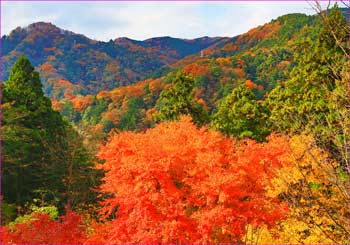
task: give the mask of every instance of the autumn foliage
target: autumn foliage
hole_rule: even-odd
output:
[[[284,141],[276,137],[271,137],[268,143],[258,144],[253,141],[236,142],[206,128],[198,129],[186,116],[180,122],[163,123],[143,133],[126,132],[113,136],[107,144],[103,146],[98,156],[106,162],[99,167],[107,171],[100,192],[113,194],[112,198],[106,200],[100,215],[116,218],[95,227],[95,235],[90,237],[90,242],[102,243],[230,243],[241,241],[248,223],[254,226],[266,225],[271,228],[283,217],[286,211],[285,205],[275,198],[267,198],[265,188],[274,173],[281,165],[279,158],[287,150]]]
[[[126,38],[120,38],[106,42],[92,40],[82,35],[63,30],[49,23],[39,22],[24,28],[18,28],[2,38],[4,56],[3,60],[2,135],[3,192],[1,198],[1,244],[279,244],[350,244],[350,104],[349,95],[350,67],[349,30],[346,19],[348,9],[341,9],[335,4],[332,10],[323,11],[316,0],[314,7],[319,10],[319,15],[287,14],[235,37],[204,37],[191,40],[162,37],[138,41]],[[10,66],[20,56],[11,72]],[[63,209],[68,204],[74,211]],[[29,61],[36,65],[37,73]]]
[[[93,104],[93,99],[91,95],[87,95],[89,96],[81,97],[75,97],[72,99],[71,99],[73,106],[74,109],[79,112],[83,110],[88,106],[92,104]]]
[[[288,202],[290,210],[284,219],[274,228],[269,231],[263,227],[258,229],[249,229],[246,237],[248,238],[245,242],[249,244],[348,244],[350,226],[349,223],[349,200],[346,194],[349,183],[345,176],[339,175],[340,165],[329,157],[329,153],[317,146],[315,139],[310,135],[295,135],[288,139],[289,150],[283,157],[283,167],[277,170],[278,174],[271,180],[271,184],[268,188],[268,196],[274,197],[278,196]]]
[[[199,65],[196,63],[192,64],[190,64],[183,68],[183,73],[187,74],[194,77],[199,76],[210,76],[210,71],[207,65]]]
[[[85,229],[81,215],[78,214],[68,209],[67,208],[65,216],[61,217],[58,221],[52,220],[48,214],[40,214],[42,213],[35,214],[32,221],[27,223],[16,224],[11,229],[9,226],[2,228],[2,244],[81,244],[86,240]]]

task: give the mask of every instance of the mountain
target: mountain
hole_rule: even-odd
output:
[[[8,35],[1,38],[2,46],[3,74],[2,79],[7,80],[9,69],[14,63],[20,54],[24,53],[40,73],[44,87],[45,94],[54,99],[71,98],[77,95],[95,94],[103,90],[110,90],[117,87],[129,85],[148,78],[156,78],[165,75],[172,70],[197,61],[204,58],[228,57],[243,52],[252,48],[258,48],[276,46],[282,46],[306,25],[314,25],[315,17],[302,14],[290,14],[278,18],[266,24],[257,27],[244,34],[233,37],[204,37],[193,39],[183,39],[168,37],[161,37],[151,38],[143,41],[139,41],[123,37],[107,42],[92,40],[85,36],[62,29],[50,23],[40,22],[34,23],[24,28],[18,27]]]
[[[305,39],[316,40],[320,25],[319,19],[315,16],[309,16],[302,14],[289,14],[253,29],[239,36],[213,39],[203,38],[181,42],[183,46],[190,47],[189,42],[204,42],[203,47],[210,39],[213,43],[209,46],[193,53],[173,63],[167,68],[169,72],[155,78],[148,78],[127,86],[117,87],[110,90],[102,90],[95,94],[84,96],[75,96],[54,101],[54,108],[59,111],[71,121],[77,125],[88,135],[101,139],[113,128],[120,130],[142,130],[153,125],[153,114],[158,112],[160,93],[169,86],[178,71],[190,75],[195,81],[193,92],[195,101],[202,105],[211,114],[215,113],[220,100],[229,94],[238,84],[243,82],[255,91],[259,99],[263,99],[266,94],[277,85],[289,79],[289,73],[295,65],[293,54],[293,50],[297,47],[299,42]],[[150,39],[140,42],[125,38],[117,39],[117,44],[128,47],[133,45],[138,46],[144,45],[144,48],[153,49],[160,47],[168,47],[175,49],[169,43],[171,39],[167,37]]]
[[[43,23],[13,32],[4,48],[8,62],[22,48],[31,54],[51,95],[51,100],[44,96],[39,75],[24,54],[17,60],[7,81],[2,84],[2,154],[4,193],[2,197],[2,223],[3,244],[63,244],[169,243],[290,244],[349,244],[350,168],[350,107],[349,92],[350,70],[350,28],[338,7],[336,3],[328,15],[309,16],[301,14],[284,15],[235,37],[186,40],[161,37],[140,41],[123,37],[107,43],[97,42]],[[128,65],[140,70],[145,68],[137,65],[137,60],[146,64],[165,64],[144,76],[144,80],[105,90],[96,87],[90,77],[98,76],[101,68],[107,66],[112,78]],[[66,80],[68,65],[74,66],[76,62],[82,66],[68,67],[71,73],[82,80]],[[141,60],[130,55],[143,55],[157,59],[152,61]],[[63,63],[69,58],[71,63]]]
[[[7,36],[2,36],[3,74],[3,80],[7,80],[9,69],[20,54],[24,53],[39,71],[43,81],[45,93],[54,98],[63,98],[65,93],[68,97],[77,94],[94,94],[102,90],[107,90],[117,87],[127,85],[154,75],[165,70],[170,65],[190,54],[196,53],[223,39],[206,37],[190,40],[167,37],[152,38],[144,41],[138,41],[126,38],[119,38],[105,42],[90,39],[85,36],[61,29],[51,23],[37,22],[24,28],[18,27]]]
[[[243,34],[230,38],[223,38],[214,44],[200,51],[205,58],[209,58],[228,57],[245,52],[251,49],[256,50],[265,48],[269,49],[275,47],[283,47],[297,38],[301,35],[306,35],[301,33],[302,29],[309,26],[315,26],[318,20],[317,20],[316,16],[310,16],[303,14],[295,13],[297,14],[289,14],[281,16],[276,19],[262,25],[256,27]],[[171,65],[173,68],[182,66],[193,63],[199,60],[201,56],[199,52],[189,55],[182,59]],[[312,36],[308,36],[311,38],[315,38],[315,32]]]
[[[272,89],[278,85],[283,85],[289,78],[290,72],[296,65],[294,55],[298,49],[316,42],[321,26],[320,18],[316,15],[288,14],[252,29],[245,33],[234,37],[211,38],[206,37],[190,40],[167,37],[160,37],[139,41],[123,37],[107,42],[98,42],[77,34],[59,29],[53,25],[45,23],[38,23],[31,25],[26,29],[18,28],[8,36],[3,37],[3,44],[5,65],[9,65],[20,50],[25,50],[25,54],[36,61],[35,65],[40,72],[46,91],[51,97],[55,109],[59,111],[78,126],[83,133],[100,140],[113,128],[120,130],[142,130],[154,125],[153,116],[159,108],[159,94],[170,85],[176,73],[180,71],[193,77],[195,83],[193,91],[195,100],[205,108],[210,115],[216,112],[221,100],[231,93],[238,84],[244,83],[253,90],[259,100],[263,100]]]

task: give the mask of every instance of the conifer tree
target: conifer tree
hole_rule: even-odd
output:
[[[329,14],[326,21],[324,21],[316,43],[309,39],[301,40],[295,47],[295,60],[297,64],[290,74],[290,79],[270,92],[267,103],[271,113],[270,121],[280,130],[289,130],[297,132],[305,129],[321,136],[324,135],[324,130],[327,126],[326,114],[329,114],[329,99],[332,92],[336,87],[336,81],[341,79],[341,71],[346,59],[344,54],[337,44],[337,42],[344,42],[346,34],[346,22],[336,4]],[[333,28],[331,32],[329,28]],[[336,38],[333,36],[335,32]]]
[[[218,111],[213,115],[212,126],[216,129],[228,135],[232,135],[238,138],[243,138],[248,137],[260,141],[264,141],[265,137],[269,134],[268,125],[265,123],[268,116],[266,108],[260,104],[253,91],[248,88],[245,84],[241,84],[233,90],[231,94],[230,94],[222,100],[218,108]]]
[[[180,115],[190,115],[195,123],[202,125],[207,122],[209,118],[208,113],[202,106],[194,100],[194,96],[192,91],[194,87],[194,80],[190,77],[186,75],[179,73],[172,82],[171,87],[161,92],[160,97],[159,108],[159,117],[161,121],[170,120],[178,120]]]
[[[2,143],[2,183],[3,197],[6,202],[22,206],[29,204],[35,199],[40,201],[39,205],[56,205],[62,210],[66,203],[77,205],[77,203],[87,201],[76,198],[77,189],[80,188],[81,196],[91,199],[90,190],[96,176],[94,171],[90,168],[92,164],[91,159],[74,129],[64,120],[60,114],[51,108],[51,101],[43,95],[42,86],[38,72],[36,72],[27,58],[23,54],[13,66],[8,81],[3,84],[3,94]],[[85,176],[86,180],[82,181]]]

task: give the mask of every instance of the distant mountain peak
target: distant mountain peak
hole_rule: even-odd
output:
[[[114,41],[115,44],[121,44],[130,43],[130,42],[132,43],[137,42],[137,41],[127,37],[118,37],[120,38],[116,38]]]
[[[169,36],[158,36],[160,37],[155,37],[149,38],[144,40],[144,42],[153,41],[164,40],[175,39],[177,38],[173,38]]]
[[[59,28],[55,25],[50,22],[38,21],[40,22],[36,22],[29,25],[26,27],[32,29],[32,28],[39,29],[50,28],[57,29],[61,29]]]
[[[65,30],[61,28],[58,27],[50,22],[46,22],[40,21],[31,24],[25,27],[18,27],[10,32],[9,36],[12,36],[17,35],[21,33],[23,35],[27,35],[33,33],[52,34],[70,35],[74,35],[75,33],[71,31]]]
[[[36,22],[34,23],[33,23],[24,28],[25,31],[30,32],[34,31],[43,32],[62,32],[63,35],[64,30],[49,22]]]
[[[60,98],[65,95],[54,87],[54,82],[59,85],[61,80],[68,80],[80,94],[89,93],[93,94],[97,92],[131,84],[150,77],[158,77],[164,75],[168,71],[174,68],[183,66],[200,60],[205,56],[206,58],[227,57],[250,49],[254,47],[262,47],[268,45],[271,40],[279,45],[283,45],[288,40],[306,24],[315,24],[315,17],[310,16],[298,17],[285,16],[286,23],[273,21],[262,26],[254,28],[246,33],[235,37],[211,37],[205,36],[193,39],[176,38],[168,36],[163,36],[151,38],[141,41],[125,37],[117,38],[108,42],[100,41],[95,41],[83,35],[64,30],[49,22],[37,22],[23,28],[16,28],[10,35],[2,37],[3,72],[3,80],[7,79],[10,68],[20,54],[24,53],[36,68],[40,71],[46,94]],[[276,39],[276,34],[285,36]],[[286,26],[285,30],[280,33],[278,31]]]

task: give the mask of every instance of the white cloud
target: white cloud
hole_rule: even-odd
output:
[[[10,2],[1,2],[2,7],[1,34],[7,34],[18,26],[26,26],[34,22],[41,21],[51,22],[59,27],[79,33],[98,40],[107,40],[124,36],[140,40],[158,36],[169,36],[185,38],[193,38],[203,36],[233,36],[245,32],[254,27],[265,23],[283,14],[297,12],[314,13],[307,2]]]
[[[33,5],[29,5],[24,2],[1,2],[1,34],[8,34],[12,30],[19,26],[26,26],[31,23],[38,21],[43,20],[54,22],[59,18],[58,14],[54,12],[47,13],[43,13],[37,10]]]

